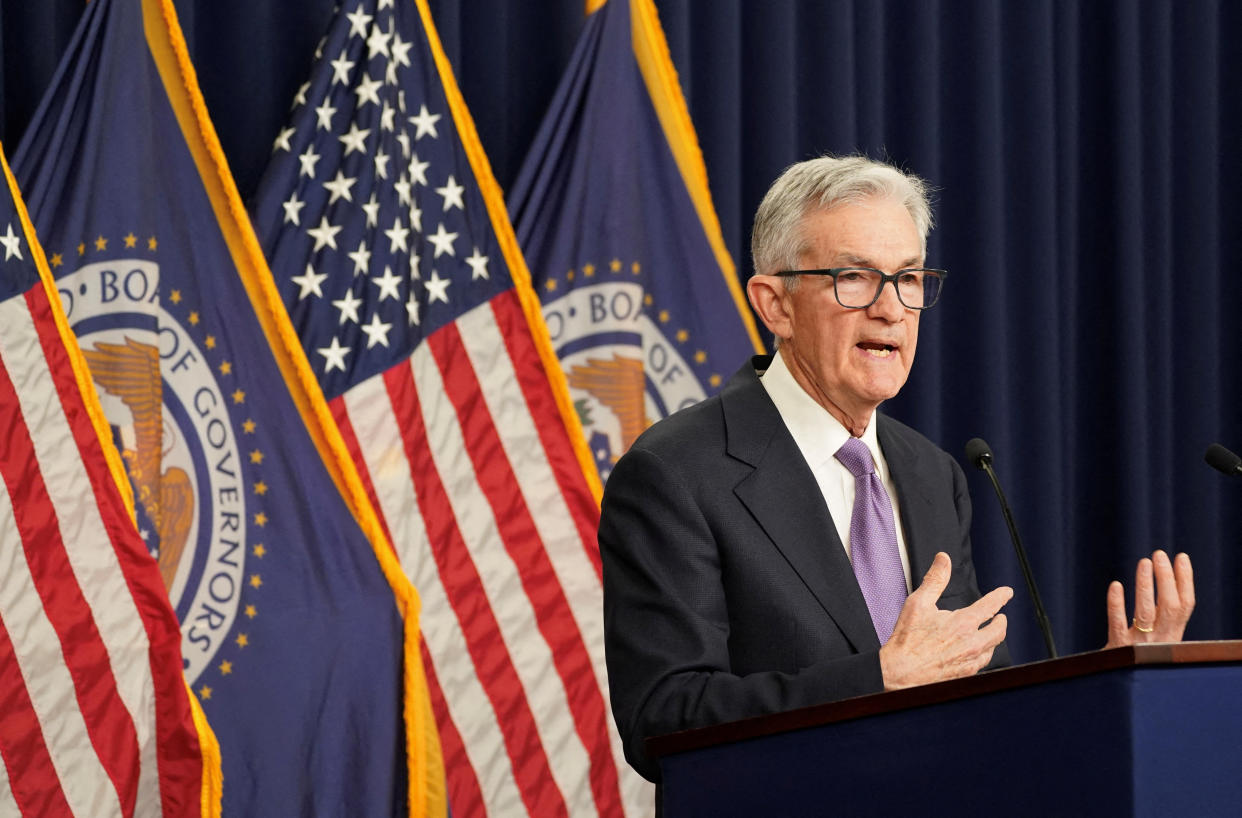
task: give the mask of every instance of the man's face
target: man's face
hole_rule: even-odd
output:
[[[919,312],[902,306],[891,283],[886,283],[878,300],[867,309],[846,309],[834,298],[832,277],[803,276],[793,293],[783,293],[790,336],[782,339],[780,350],[793,375],[806,391],[856,434],[866,427],[877,405],[898,393],[908,376],[916,350]],[[872,267],[890,274],[900,269],[923,266],[922,241],[911,216],[898,200],[886,197],[876,197],[807,214],[802,223],[810,246],[800,259],[800,269],[821,269],[847,266]]]

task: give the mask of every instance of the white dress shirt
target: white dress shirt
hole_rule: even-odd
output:
[[[797,383],[778,351],[767,370],[761,374],[761,381],[815,477],[848,557],[850,553],[850,526],[855,494],[855,478],[834,456],[850,435],[848,430]],[[896,536],[908,593],[912,588],[908,554],[899,511],[899,502],[886,461],[878,444],[875,422],[869,422],[861,439],[867,446],[875,463],[877,473],[892,503]]]

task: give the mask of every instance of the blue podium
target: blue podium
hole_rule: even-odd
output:
[[[662,818],[745,816],[995,815],[1000,816],[1242,816],[1242,641],[1142,645],[1094,652],[995,671],[974,677],[864,697],[650,739],[648,751],[660,761],[663,780],[657,797]]]

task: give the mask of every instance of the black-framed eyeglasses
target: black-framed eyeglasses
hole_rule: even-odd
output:
[[[826,269],[781,271],[774,274],[782,277],[805,275],[828,276],[833,277],[835,298],[840,305],[849,309],[866,309],[878,300],[885,284],[892,282],[901,303],[909,309],[923,310],[934,306],[939,299],[944,280],[948,274],[946,270],[927,268],[907,268],[888,274],[874,268],[858,267],[839,267]]]

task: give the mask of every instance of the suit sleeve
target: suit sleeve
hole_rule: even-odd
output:
[[[720,538],[731,534],[721,528],[729,524],[707,508],[686,470],[645,449],[635,448],[620,460],[609,478],[604,498],[599,537],[603,565],[606,649],[612,707],[629,762],[646,777],[656,781],[659,767],[645,754],[644,742],[647,737],[881,691],[883,686],[877,651],[825,658],[791,672],[761,671],[738,675],[730,664],[730,619]]]

